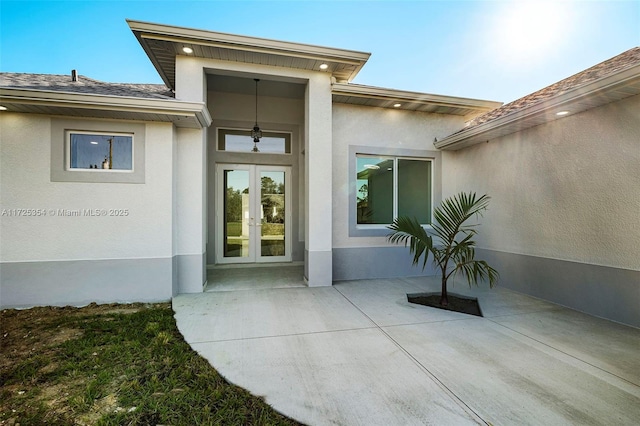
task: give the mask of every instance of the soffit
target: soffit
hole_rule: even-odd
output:
[[[207,87],[208,91],[233,93],[254,96],[256,92],[256,84],[253,78],[216,74],[207,74]],[[261,78],[259,82],[258,92],[260,97],[275,97],[297,99],[304,99],[305,95],[306,85],[299,83],[295,83],[284,81],[274,81]]]
[[[437,148],[448,150],[456,150],[528,129],[532,127],[568,117],[575,114],[632,96],[640,94],[640,65],[638,65],[588,84],[563,93],[530,106],[462,130],[439,141],[434,144]],[[561,111],[569,111],[568,115],[556,115]]]
[[[332,87],[332,94],[333,102],[357,105],[433,113],[459,115],[469,118],[485,113],[501,106],[500,102],[473,99],[404,91],[362,85],[335,83]],[[399,107],[393,107],[398,103],[402,105]]]
[[[324,72],[330,73],[339,81],[351,81],[370,57],[369,53],[280,41],[201,30],[128,20],[128,24],[167,86],[175,90],[175,60],[178,55],[194,57],[298,69],[313,71],[318,71],[321,64],[325,63],[329,66]],[[183,52],[183,47],[193,48],[193,53],[188,55]]]
[[[6,107],[8,112],[30,113],[76,117],[99,118],[126,120],[171,122],[178,127],[195,128],[208,127],[211,123],[211,118],[204,104],[171,100],[133,98],[53,91],[16,89],[12,88],[0,88],[0,105]]]

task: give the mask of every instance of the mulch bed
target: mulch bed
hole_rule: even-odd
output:
[[[481,309],[477,299],[450,293],[448,293],[448,305],[444,306],[440,305],[441,293],[416,293],[414,294],[407,294],[407,298],[410,303],[419,304],[425,306],[452,311],[478,316],[483,317]]]

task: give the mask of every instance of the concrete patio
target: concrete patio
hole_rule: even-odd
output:
[[[178,295],[173,301],[177,325],[187,342],[228,380],[263,398],[278,411],[308,425],[528,424],[637,425],[640,418],[640,330],[606,321],[501,288],[469,288],[460,281],[452,291],[478,297],[485,317],[480,318],[407,303],[406,293],[439,290],[438,278],[411,278],[340,282],[331,287],[307,288],[299,278],[301,271],[298,267],[231,270],[216,275],[227,277],[213,284],[204,294]],[[287,277],[279,282],[277,276]]]

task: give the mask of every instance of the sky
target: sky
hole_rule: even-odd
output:
[[[640,44],[640,0],[597,1],[577,0],[551,1],[540,0],[394,1],[204,1],[0,1],[0,71],[54,74],[68,74],[75,68],[82,75],[109,82],[138,83],[163,83],[126,23],[128,19],[367,52],[373,55],[352,83],[442,95],[509,102],[561,80]]]

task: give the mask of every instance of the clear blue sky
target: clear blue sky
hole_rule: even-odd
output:
[[[600,1],[571,0],[559,1],[260,1],[10,1],[0,0],[0,71],[67,74],[73,69],[92,78],[112,82],[161,83],[160,78],[125,22],[125,18],[244,35],[371,52],[373,56],[353,82],[381,87],[508,102],[535,91],[640,44],[640,0]]]

